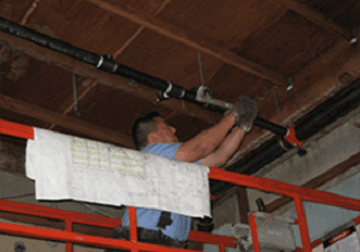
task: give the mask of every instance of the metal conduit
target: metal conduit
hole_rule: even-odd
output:
[[[97,67],[102,70],[110,73],[114,73],[159,90],[164,93],[169,87],[169,82],[151,76],[143,73],[114,61],[111,55],[98,55],[73,46],[70,44],[37,32],[36,31],[12,22],[0,17],[0,30],[35,43],[46,48],[56,51]],[[349,90],[343,98],[339,98],[336,103],[324,108],[322,112],[314,111],[314,116],[301,123],[295,127],[297,140],[305,140],[333,121],[337,118],[347,113],[352,109],[358,106],[360,102],[360,86],[359,84],[352,94]],[[276,159],[286,152],[275,139],[257,150],[255,150],[250,158],[235,165],[229,168],[229,170],[250,175],[259,170],[260,168]],[[187,90],[180,86],[173,84],[167,95],[173,97],[190,101],[200,105],[205,105],[195,100],[196,92]],[[254,125],[271,131],[280,136],[285,136],[287,133],[287,128],[267,121],[257,116],[254,121]],[[224,182],[212,181],[212,193],[216,195],[230,188]],[[208,105],[207,108],[217,112],[223,113],[225,109],[212,105]],[[288,144],[287,148],[291,149],[293,147]]]

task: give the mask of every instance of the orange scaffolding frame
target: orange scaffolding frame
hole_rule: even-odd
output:
[[[143,251],[163,251],[180,252],[185,249],[180,249],[145,243],[138,242],[136,224],[136,212],[135,207],[129,207],[130,233],[130,241],[87,235],[73,232],[72,227],[74,223],[78,223],[104,227],[113,228],[120,225],[121,221],[117,219],[73,212],[35,205],[21,203],[4,200],[0,200],[0,211],[19,213],[29,215],[41,216],[65,221],[66,225],[65,231],[0,222],[0,232],[4,232],[9,234],[65,242],[66,244],[66,252],[72,252],[72,243],[108,248],[131,250],[132,252]],[[303,249],[297,249],[297,251],[311,252],[311,248],[319,244],[319,240],[310,243],[309,233],[302,201],[304,200],[309,201],[342,207],[352,210],[360,211],[360,200],[341,196],[335,194],[292,185],[286,183],[264,178],[258,178],[226,171],[215,167],[210,167],[209,178],[224,181],[238,185],[257,189],[290,197],[294,199],[297,216],[296,222],[299,226]],[[235,238],[226,236],[214,235],[192,230],[190,233],[189,240],[193,241],[218,244],[220,252],[225,252],[225,246],[232,247],[236,247]],[[30,139],[34,138],[33,127],[7,121],[0,119],[0,133],[22,138]],[[260,252],[260,247],[257,235],[257,227],[255,216],[250,213],[249,220],[253,241],[254,251]],[[360,216],[353,221],[357,224],[360,222]],[[184,250],[196,252],[196,250]]]

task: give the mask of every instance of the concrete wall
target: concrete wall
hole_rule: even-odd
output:
[[[348,210],[343,208],[308,202],[304,202],[303,205],[307,220],[309,230],[310,240],[313,241],[324,236],[328,232],[346,223],[359,216],[360,216],[360,211],[356,211]],[[357,174],[337,185],[326,191],[348,197],[353,198],[360,199],[360,173]],[[299,229],[297,225],[294,225],[294,230],[296,243],[299,248],[301,246],[301,242]],[[297,218],[295,209],[292,209],[282,214],[293,218]],[[357,167],[360,172],[360,164]]]
[[[216,229],[221,226],[227,223],[240,223],[240,217],[237,194],[235,188],[233,189],[228,191],[227,194],[220,199],[216,201],[215,201],[212,212],[213,216],[214,224],[214,229]]]
[[[360,153],[360,129],[354,125],[360,122],[360,109],[357,109],[355,115],[351,117],[343,124],[334,129],[329,133],[325,135],[319,134],[306,142],[305,147],[308,153],[305,157],[299,157],[294,150],[288,152],[280,159],[264,168],[255,175],[256,176],[272,179],[295,185],[303,185],[308,181],[322,174],[336,165],[348,159],[355,154]],[[248,189],[248,194],[250,209],[252,211],[258,210],[255,201],[260,196],[266,204],[270,203],[281,196],[273,194],[262,192],[255,189]],[[333,124],[327,128],[334,127]],[[323,131],[326,132],[328,128]]]

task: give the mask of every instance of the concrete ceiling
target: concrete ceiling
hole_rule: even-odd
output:
[[[284,124],[295,123],[311,110],[360,76],[358,44],[350,44],[352,38],[358,36],[360,2],[356,0],[286,0],[202,1],[198,2],[162,0],[141,1],[135,0],[121,2],[114,0],[0,0],[0,17],[100,55],[111,53],[116,61],[144,73],[190,89],[201,86],[197,52],[201,52],[204,83],[214,91],[214,97],[229,102],[235,102],[239,96],[248,96],[258,102],[259,116],[274,123],[281,124],[275,100],[279,103]],[[131,126],[138,116],[154,110],[160,111],[171,125],[177,127],[179,139],[185,141],[218,121],[222,115],[188,102],[172,98],[166,101],[156,102],[157,91],[122,77],[102,72],[91,66],[12,35],[0,32],[1,118],[12,121],[75,135],[114,143],[120,146],[133,148],[131,137]],[[230,163],[235,162],[273,136],[264,130],[255,127],[247,136],[240,149]],[[80,115],[74,113],[72,79],[73,72],[76,76]],[[294,89],[287,91],[288,83],[285,78],[292,78]]]

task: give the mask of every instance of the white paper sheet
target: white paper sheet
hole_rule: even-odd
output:
[[[29,140],[26,149],[26,174],[28,178],[35,180],[36,192],[36,200],[61,200],[68,199],[114,205],[129,205],[138,207],[153,208],[196,217],[210,216],[210,207],[208,175],[209,169],[208,167],[168,159],[160,156],[118,147],[108,144],[58,133],[34,127],[35,140]]]

